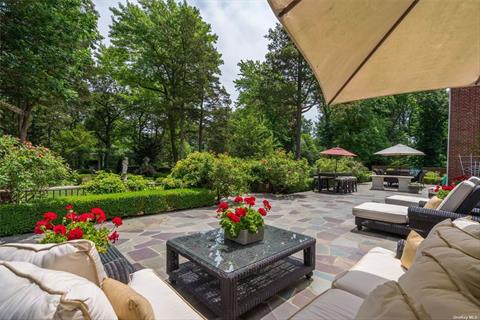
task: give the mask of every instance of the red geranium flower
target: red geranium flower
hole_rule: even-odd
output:
[[[111,233],[108,237],[108,239],[114,243],[117,241],[118,241],[119,237],[119,235],[117,231],[115,231]]]
[[[91,213],[95,215],[97,223],[102,223],[106,221],[106,216],[104,212],[101,208],[92,208],[91,211]]]
[[[234,202],[237,203],[242,203],[243,202],[243,198],[241,196],[237,196],[236,198],[235,196]]]
[[[53,232],[57,234],[65,235],[66,233],[66,227],[63,225],[57,225],[53,227]]]
[[[69,240],[73,240],[80,239],[83,237],[83,230],[80,228],[75,228],[71,230],[70,230],[67,235],[67,239]]]
[[[36,223],[34,230],[34,233],[39,234],[43,234],[45,230],[51,229],[53,227],[51,223],[49,221],[45,220],[41,220],[37,222]]]
[[[72,211],[72,212],[67,213],[65,216],[66,219],[68,220],[75,221],[76,219],[76,213]]]
[[[91,213],[84,213],[79,216],[78,216],[77,220],[81,222],[91,221],[95,219],[95,216]]]
[[[264,207],[268,210],[271,210],[271,206],[268,200],[264,199],[266,200],[263,200]]]
[[[246,215],[246,209],[242,207],[239,207],[235,209],[235,213],[238,217],[242,217]]]
[[[123,223],[122,219],[119,217],[117,216],[112,219],[112,223],[117,227],[121,226]]]
[[[264,208],[259,208],[258,211],[262,216],[266,216],[267,212]]]
[[[73,209],[73,205],[71,204],[69,204],[65,206],[65,209],[68,210],[72,210]]]
[[[245,199],[244,197],[244,201],[247,205],[251,206],[250,207],[255,205],[255,197],[246,197]]]
[[[227,215],[228,218],[235,223],[239,223],[240,222],[240,218],[238,216],[231,212],[228,212]]]
[[[51,221],[57,219],[57,214],[54,212],[45,212],[43,216],[46,221]]]
[[[440,186],[438,185],[437,185],[434,190],[434,192],[438,192],[440,190]]]
[[[219,203],[217,210],[217,212],[222,212],[228,209],[229,207],[228,203],[224,201],[223,201]]]

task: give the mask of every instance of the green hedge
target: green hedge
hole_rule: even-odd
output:
[[[51,211],[56,212],[61,218],[66,213],[64,208],[66,204],[73,204],[76,212],[80,213],[87,212],[94,207],[99,207],[103,209],[107,215],[107,219],[117,216],[127,217],[145,214],[153,214],[177,210],[209,206],[215,204],[215,196],[212,191],[204,189],[176,189],[172,190],[148,190],[144,191],[97,195],[90,195],[50,199],[28,204],[10,205],[0,205],[0,236],[4,236],[32,232],[36,222],[41,219],[44,212]]]

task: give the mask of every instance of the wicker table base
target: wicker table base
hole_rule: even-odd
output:
[[[304,276],[310,277],[315,267],[315,240],[313,239],[285,250],[279,251],[267,257],[232,272],[220,272],[195,256],[167,242],[167,272],[172,283],[176,283],[183,286],[222,319],[234,319],[266,300]],[[303,250],[303,261],[290,255]],[[179,265],[179,254],[190,260]]]

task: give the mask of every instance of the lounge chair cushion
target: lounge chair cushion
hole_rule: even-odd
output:
[[[406,206],[419,206],[419,202],[422,201],[427,201],[430,199],[426,198],[416,197],[412,196],[398,195],[394,195],[385,198],[385,203],[390,204]]]
[[[58,244],[41,244],[19,243],[9,243],[0,245],[0,260],[11,261],[22,261],[31,263],[42,268],[69,272],[85,278],[98,285],[105,279],[106,274],[97,251],[94,243],[88,240],[76,240]]]
[[[329,320],[333,319],[340,320],[354,319],[360,307],[364,300],[359,297],[342,290],[336,289],[330,289],[325,292],[316,298],[309,304],[293,315],[290,319],[301,320],[310,320],[314,319],[323,320]]]
[[[469,178],[468,181],[472,182],[476,185],[480,185],[480,178],[475,176],[473,176]]]
[[[480,289],[478,281],[480,277],[480,238],[480,223],[468,230],[459,228],[449,220],[445,220],[436,225],[419,247],[417,257],[410,269],[396,282],[388,282],[378,287],[366,298],[357,315],[358,319],[454,319],[458,317],[475,318],[480,317]]]
[[[447,196],[443,201],[437,209],[440,210],[454,212],[458,209],[463,202],[473,190],[475,187],[474,183],[467,180],[457,185]]]
[[[174,289],[161,279],[158,276],[152,269],[142,269],[132,274],[132,278],[129,284],[130,287],[149,301],[153,309],[156,320],[180,320],[187,319],[191,320],[196,319],[203,319],[182,297],[178,295]]]
[[[395,252],[380,247],[376,247],[371,250],[347,272],[336,279],[332,284],[333,288],[341,289],[362,298],[366,298],[376,287],[390,280],[397,280],[407,271],[401,265],[401,261],[395,258]]]
[[[380,203],[371,202],[367,202],[356,206],[351,210],[354,216],[366,219],[381,221],[398,224],[408,224],[408,207],[396,205]]]
[[[30,320],[43,319],[70,319],[74,320],[87,319],[118,319],[106,296],[98,286],[84,278],[67,272],[44,269],[28,262],[8,261],[0,261],[0,281],[1,285],[0,296],[0,314],[2,319],[19,319]]]
[[[470,214],[475,207],[480,204],[480,185],[476,185],[472,192],[468,195],[459,207],[457,208],[456,213],[465,214]]]

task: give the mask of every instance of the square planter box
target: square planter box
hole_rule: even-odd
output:
[[[258,230],[258,232],[253,234],[251,233],[247,230],[241,230],[238,236],[235,238],[230,237],[229,235],[225,233],[225,237],[230,240],[234,241],[240,244],[245,245],[259,241],[263,240],[264,236],[264,230],[263,228]]]

